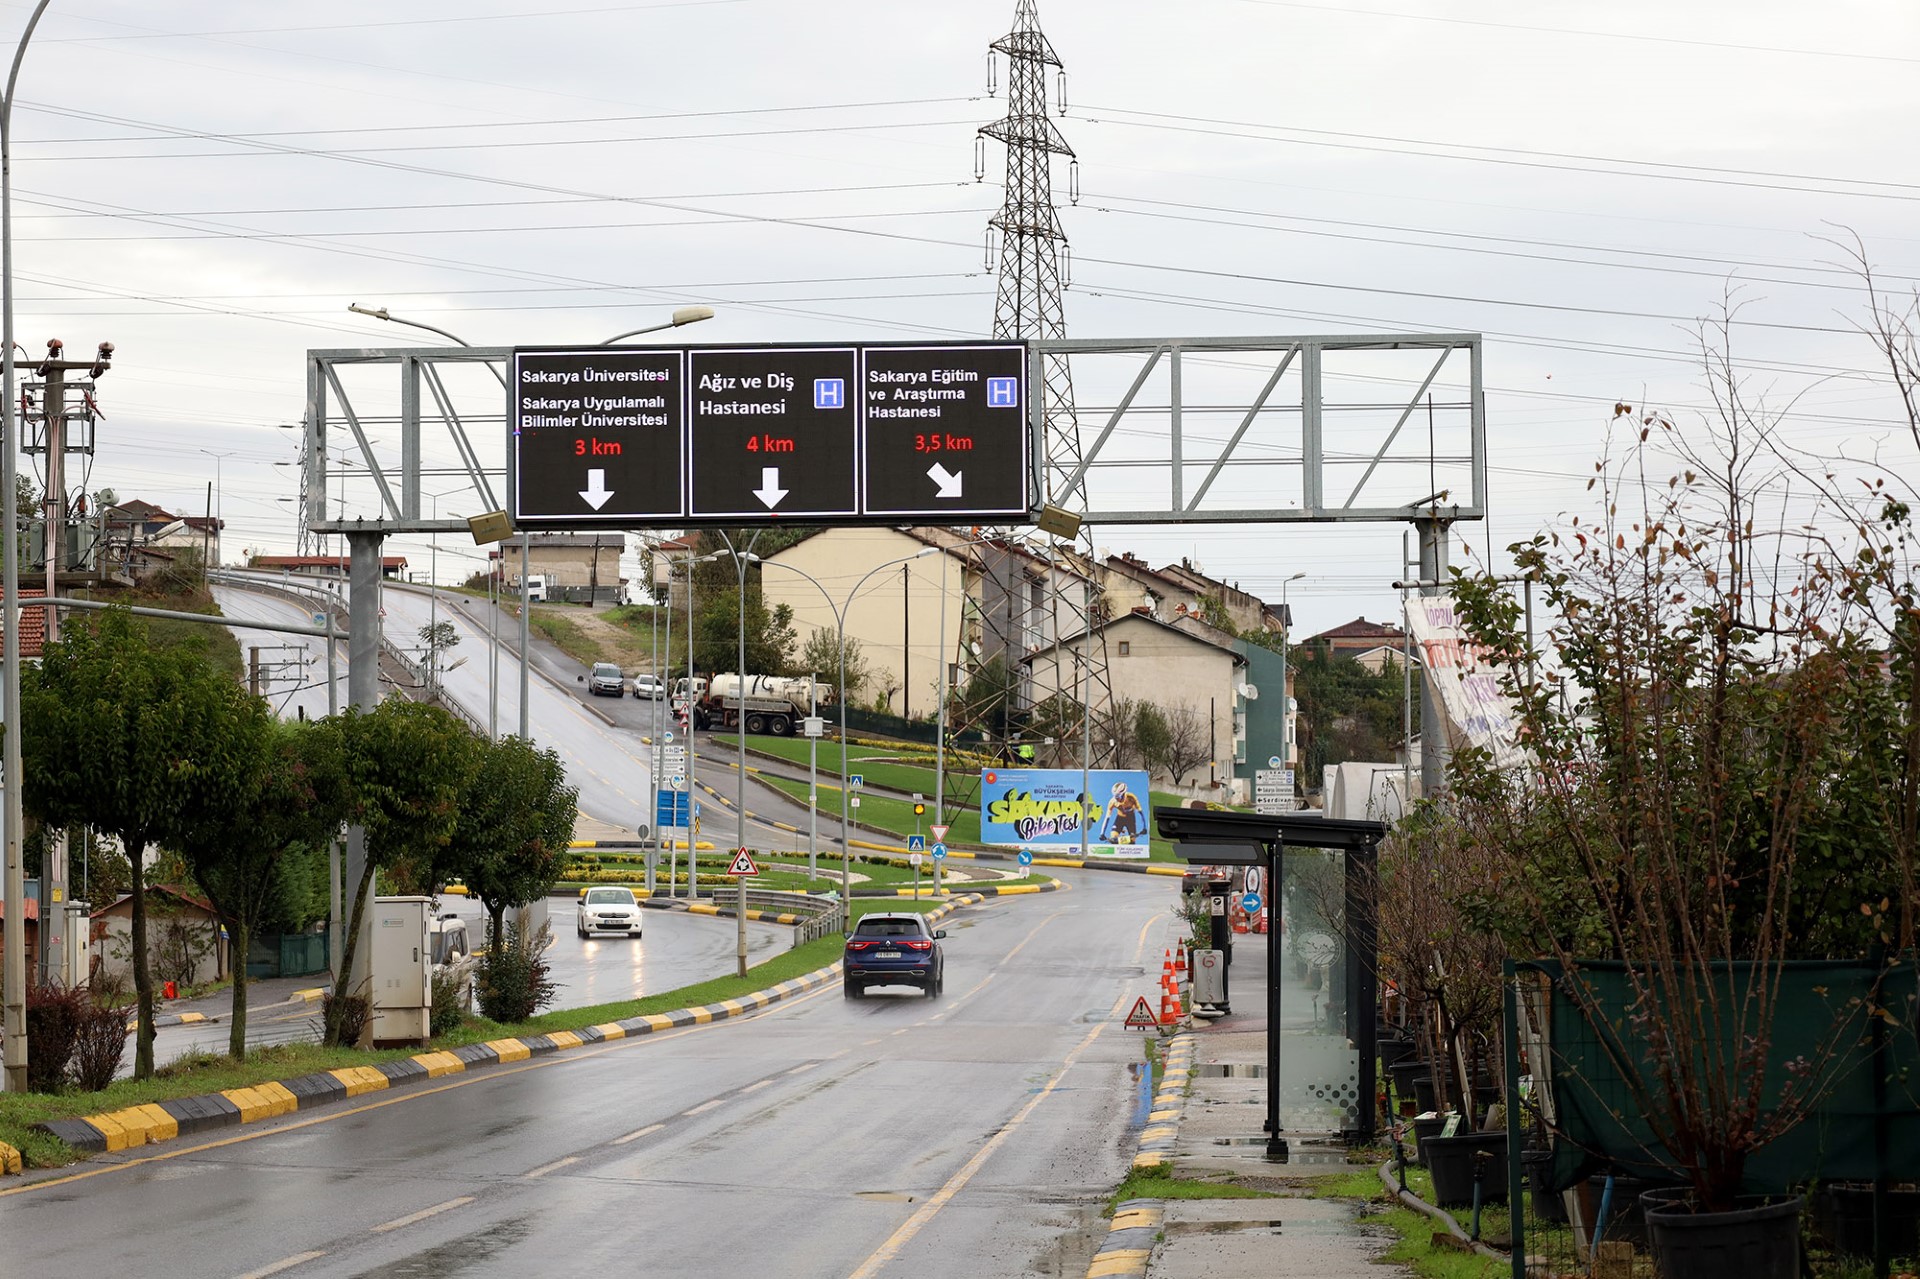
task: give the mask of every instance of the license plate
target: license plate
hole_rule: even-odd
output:
[[[875,958],[882,959],[898,959],[902,953],[894,949],[893,951],[879,951],[875,953]]]

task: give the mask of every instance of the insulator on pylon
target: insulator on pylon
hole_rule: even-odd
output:
[[[975,140],[974,166],[976,183],[983,180],[986,162],[986,156],[984,140],[984,136],[976,135]]]
[[[1070,203],[1077,205],[1080,194],[1079,173],[1077,159],[1072,159],[1069,165],[1069,191]]]
[[[983,264],[986,270],[992,270],[995,264],[996,249],[994,228],[990,224],[986,230],[984,240]]]
[[[997,62],[991,49],[987,55],[987,90],[989,97],[997,96]]]
[[[1060,280],[1062,289],[1070,288],[1072,284],[1072,260],[1070,244],[1062,244],[1060,259]]]
[[[1067,75],[1062,69],[1057,75],[1057,94],[1058,114],[1065,116],[1067,112]]]

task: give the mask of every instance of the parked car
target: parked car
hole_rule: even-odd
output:
[[[641,908],[632,890],[622,887],[595,887],[584,889],[579,901],[576,930],[579,937],[586,938],[596,932],[618,932],[637,938],[642,935]]]
[[[478,962],[471,941],[466,922],[454,913],[444,913],[430,923],[430,935],[432,967],[435,977],[453,980],[461,1007],[472,1012],[475,1003],[474,980]]]
[[[590,692],[595,695],[623,696],[625,691],[625,679],[620,667],[612,663],[601,662],[593,665],[586,681]]]
[[[666,682],[657,674],[643,673],[632,677],[632,693],[635,698],[646,698],[656,700],[666,697],[667,689]]]
[[[863,998],[867,987],[883,985],[907,985],[920,987],[930,998],[939,996],[944,990],[944,954],[940,942],[946,935],[945,930],[930,929],[923,916],[913,913],[874,913],[863,916],[845,942],[843,954],[843,991],[846,998]]]

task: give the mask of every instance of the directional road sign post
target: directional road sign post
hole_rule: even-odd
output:
[[[1023,867],[1032,865],[1033,860],[1033,855],[1031,851],[1026,849],[1021,849],[1017,856],[1018,863]]]
[[[1022,520],[1036,510],[1026,345],[1017,341],[938,344],[872,344],[816,346],[520,348],[514,351],[508,410],[511,513],[516,527],[556,529],[768,524],[791,520],[887,524]]]

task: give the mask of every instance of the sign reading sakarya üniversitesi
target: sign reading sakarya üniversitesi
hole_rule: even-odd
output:
[[[809,346],[518,348],[513,355],[509,392],[512,516],[518,526],[542,528],[632,527],[730,524],[1025,520],[1034,509],[1026,346],[1018,341],[944,344],[859,344]]]
[[[990,768],[982,771],[980,823],[983,843],[1046,851],[1056,855],[1077,852],[1083,845],[1097,855],[1145,858],[1149,852],[1151,821],[1148,773],[1135,770],[1026,769]]]

